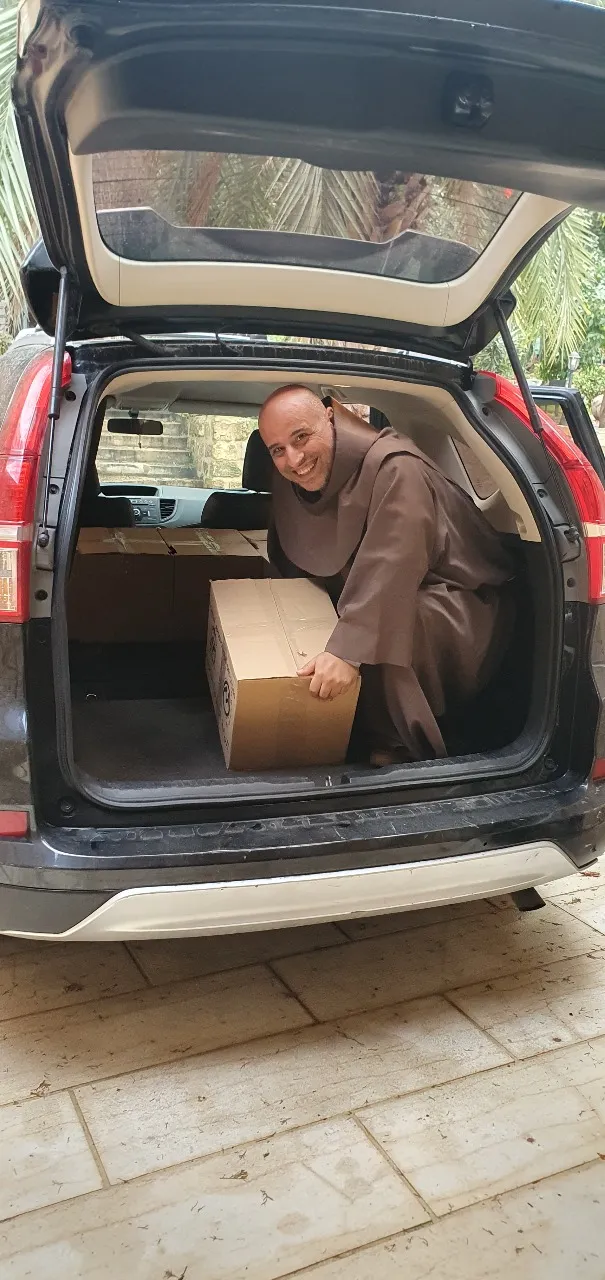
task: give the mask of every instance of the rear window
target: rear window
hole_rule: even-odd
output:
[[[100,232],[107,246],[122,257],[147,261],[267,261],[293,265],[323,267],[430,283],[452,280],[466,272],[495,235],[519,197],[519,192],[504,188],[398,171],[347,171],[322,168],[298,159],[236,154],[162,151],[104,152],[93,157],[93,190]]]
[[[126,412],[107,410],[95,459],[101,485],[111,484],[219,489],[241,489],[243,464],[247,441],[257,425],[256,418],[210,414],[150,411],[139,416],[162,422],[162,435],[137,434],[136,421]],[[108,421],[120,418],[129,429],[127,435],[108,431]]]

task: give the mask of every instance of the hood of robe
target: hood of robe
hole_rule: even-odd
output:
[[[395,454],[407,454],[418,458],[434,469],[434,464],[412,441],[388,428],[378,433],[360,417],[336,401],[330,401],[334,414],[335,446],[332,467],[327,485],[317,496],[308,494],[287,480],[275,468],[273,478],[273,520],[280,547],[289,561],[310,576],[330,577],[341,572],[355,553],[363,537],[376,476],[385,458]]]

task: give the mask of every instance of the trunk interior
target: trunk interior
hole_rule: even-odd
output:
[[[321,395],[335,393],[380,428],[386,421],[407,434],[468,492],[508,542],[517,563],[517,620],[513,637],[496,676],[474,702],[440,721],[449,758],[372,770],[362,719],[357,714],[343,763],[240,772],[226,766],[205,668],[209,578],[247,577],[246,562],[234,574],[231,555],[208,572],[197,558],[185,561],[186,540],[207,530],[217,540],[236,529],[264,559],[254,559],[254,576],[271,576],[261,536],[269,501],[263,493],[241,491],[247,440],[255,427],[258,405],[284,378],[262,374],[186,374],[172,370],[151,383],[149,374],[124,374],[109,386],[92,425],[87,478],[78,519],[78,539],[66,587],[73,766],[81,789],[103,803],[139,806],[230,798],[296,796],[333,786],[353,790],[431,776],[444,782],[485,769],[494,772],[545,713],[537,640],[551,633],[553,603],[545,549],[527,494],[447,388],[368,380],[328,387],[314,374],[304,380]],[[97,549],[86,555],[86,544],[122,528],[122,539],[128,541],[126,494],[144,512],[140,527],[167,544],[167,556],[131,556],[126,596],[111,574],[121,557]],[[164,423],[161,438],[108,432],[108,420],[136,415]],[[183,601],[175,587],[161,619],[161,581],[167,571],[186,574]],[[226,506],[208,506],[209,493],[228,495]]]

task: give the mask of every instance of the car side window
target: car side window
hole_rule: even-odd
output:
[[[563,435],[570,440],[574,440],[569,426],[563,404],[553,401],[544,400],[540,399],[539,406],[542,411],[552,418]]]

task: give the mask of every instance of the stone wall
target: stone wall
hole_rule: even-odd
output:
[[[188,432],[190,452],[200,485],[222,489],[241,488],[243,463],[247,440],[256,426],[256,420],[234,416],[203,415],[190,417]]]

